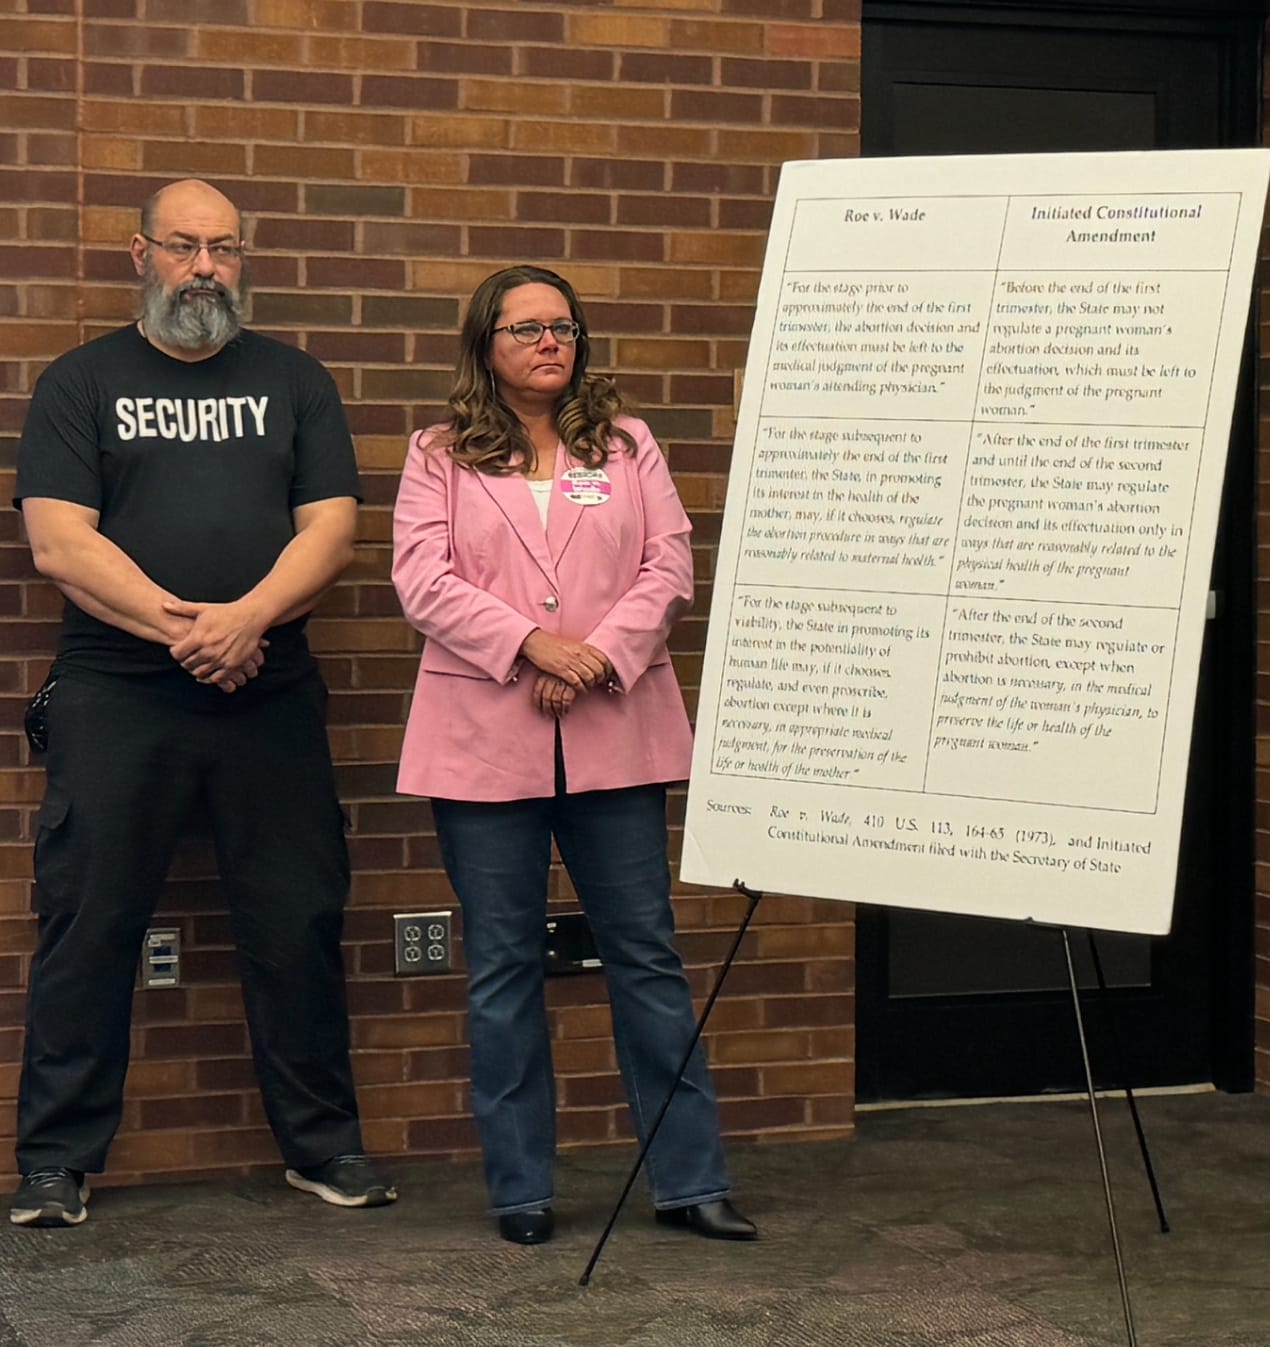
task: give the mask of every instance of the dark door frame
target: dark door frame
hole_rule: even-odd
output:
[[[1211,945],[1195,957],[1209,957],[1211,970],[1211,1055],[1214,1084],[1227,1091],[1249,1091],[1254,1085],[1255,912],[1254,857],[1255,834],[1256,550],[1256,332],[1250,329],[1234,415],[1231,441],[1248,446],[1248,452],[1231,454],[1223,491],[1222,519],[1214,568],[1226,620],[1210,625],[1209,675],[1222,693],[1210,699],[1213,711],[1211,772],[1220,780],[1229,807],[1215,812],[1205,850],[1212,861],[1212,892],[1223,897],[1210,927]],[[1219,41],[1221,92],[1217,147],[1261,144],[1261,52],[1268,0],[973,0],[863,0],[863,24],[948,24],[1206,37]],[[877,995],[877,982],[886,980],[886,910],[862,908],[859,915],[860,1000]],[[885,131],[875,119],[889,105],[885,90],[871,76],[866,46],[862,75],[862,141],[865,153],[888,153]]]

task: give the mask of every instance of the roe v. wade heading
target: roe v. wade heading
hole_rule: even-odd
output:
[[[782,171],[746,372],[702,682],[682,871],[684,880],[934,909],[1157,934],[1169,928],[1192,715],[1227,442],[1265,196],[1270,152],[1251,150],[792,163]]]

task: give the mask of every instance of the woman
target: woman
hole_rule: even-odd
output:
[[[622,414],[622,400],[610,380],[587,374],[588,342],[583,312],[569,283],[548,270],[519,265],[485,279],[468,306],[446,425],[412,436],[396,507],[393,578],[406,616],[427,638],[402,751],[399,790],[430,797],[444,863],[464,913],[473,1101],[492,1206],[504,1239],[532,1245],[552,1236],[555,1095],[543,985],[547,882],[552,836],[589,918],[608,982],[617,1054],[637,1130],[643,1137],[669,1090],[694,1028],[691,998],[673,940],[665,817],[665,784],[689,774],[690,731],[665,641],[672,621],[692,599],[691,529],[657,445],[644,423]],[[698,1047],[647,1157],[657,1219],[715,1238],[753,1239],[757,1230],[730,1205],[713,1085]]]

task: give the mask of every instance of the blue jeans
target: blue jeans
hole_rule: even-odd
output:
[[[552,1203],[555,1142],[555,1087],[544,995],[544,953],[548,870],[552,835],[586,912],[606,976],[619,1066],[637,1132],[642,1141],[670,1089],[696,1024],[689,989],[675,948],[667,855],[664,785],[645,786],[495,803],[432,800],[443,863],[462,907],[468,976],[472,1103],[482,1146],[491,1209],[500,1214],[543,1207]],[[730,1191],[719,1132],[716,1096],[699,1043],[645,1162],[656,1207],[670,1208],[723,1197]]]

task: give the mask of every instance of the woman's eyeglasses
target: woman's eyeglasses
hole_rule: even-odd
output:
[[[528,320],[493,328],[492,333],[507,331],[517,343],[524,345],[533,345],[539,343],[545,331],[550,331],[554,339],[561,345],[572,345],[581,333],[580,324],[564,319],[545,324],[537,320]]]

